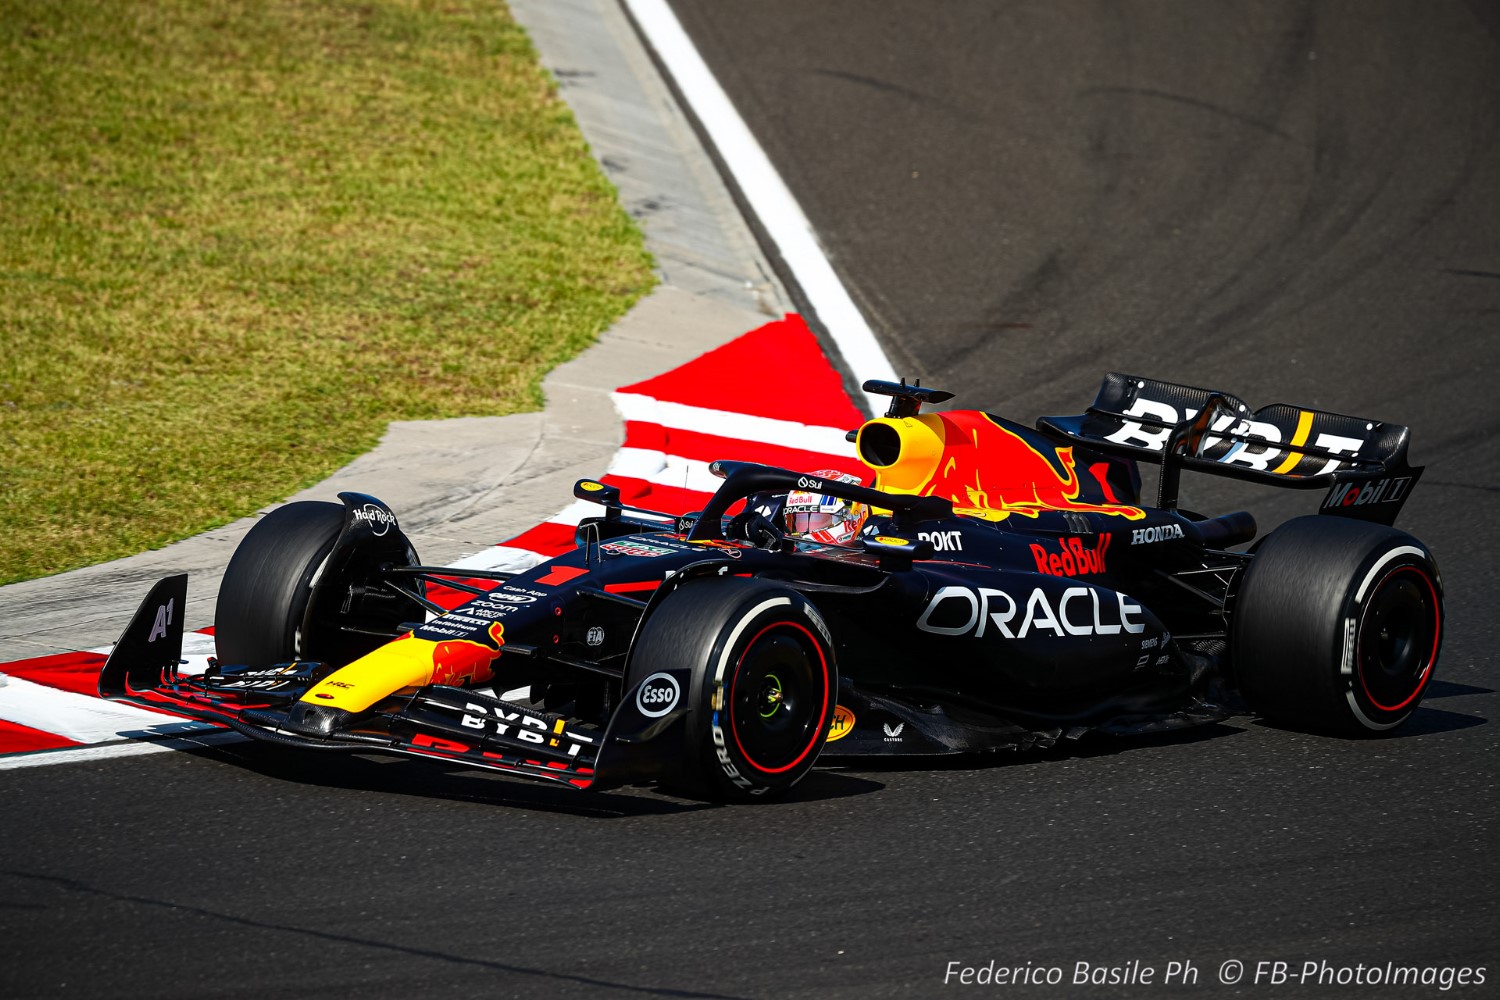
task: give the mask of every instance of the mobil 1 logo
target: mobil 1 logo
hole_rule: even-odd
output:
[[[1412,475],[1374,480],[1336,483],[1325,497],[1320,512],[1350,517],[1374,520],[1390,523],[1395,517],[1421,470],[1411,469]]]

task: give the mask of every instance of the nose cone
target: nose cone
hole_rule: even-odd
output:
[[[312,687],[299,699],[299,703],[357,713],[400,690],[420,687],[432,682],[435,667],[434,660],[435,642],[414,637],[409,633],[337,670]]]

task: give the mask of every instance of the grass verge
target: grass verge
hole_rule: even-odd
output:
[[[313,483],[375,444],[389,420],[504,414],[540,406],[539,377],[589,344],[651,286],[650,259],[520,29],[496,0],[326,2],[309,0],[50,3],[45,0],[0,0],[0,326],[0,583],[40,576],[152,548],[237,518]]]

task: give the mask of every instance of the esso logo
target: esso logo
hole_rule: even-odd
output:
[[[490,591],[487,595],[487,600],[498,603],[523,604],[532,603],[537,599],[527,595],[496,591]]]
[[[637,692],[636,705],[642,715],[652,718],[658,718],[665,715],[675,707],[680,697],[680,688],[677,680],[669,674],[659,672],[648,677],[642,682]]]

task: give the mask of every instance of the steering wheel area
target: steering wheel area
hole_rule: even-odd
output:
[[[774,519],[766,515],[765,510],[776,511],[784,497],[763,493],[747,498],[745,509],[727,522],[724,529],[725,538],[746,541],[759,548],[775,551],[787,550],[794,547],[794,541]]]

